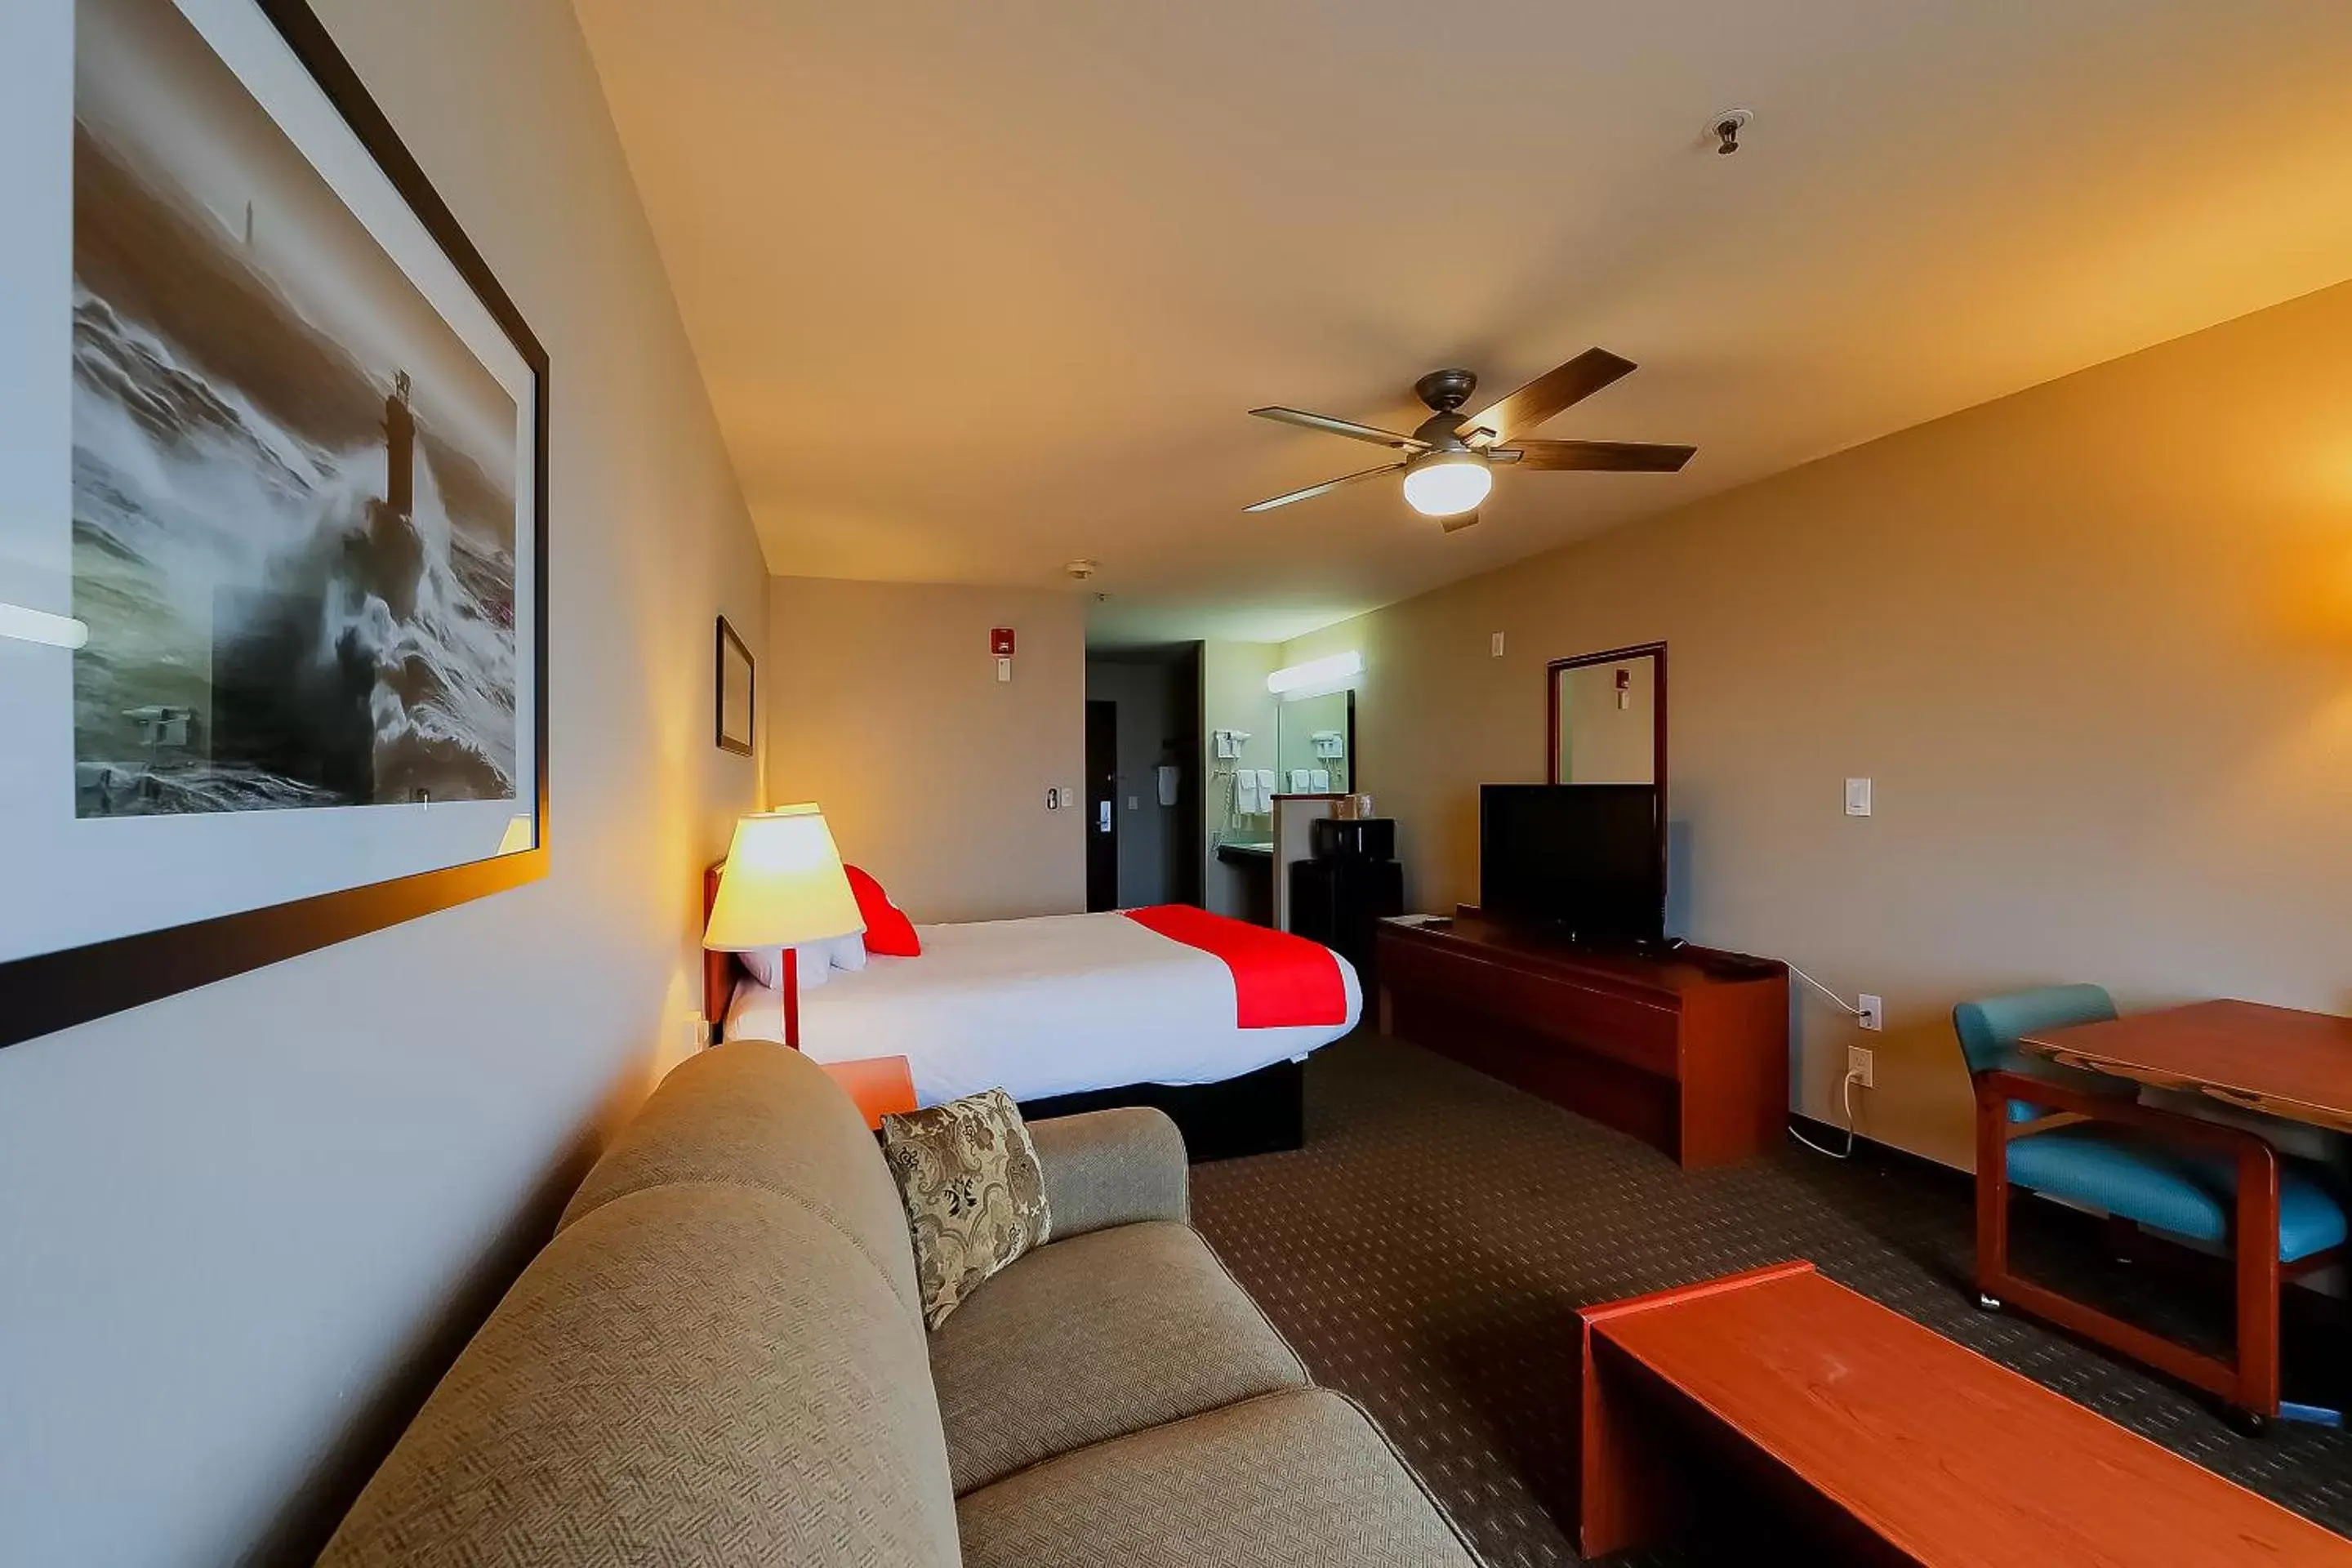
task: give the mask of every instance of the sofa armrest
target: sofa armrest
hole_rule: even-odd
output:
[[[1116,1226],[1150,1220],[1185,1221],[1189,1215],[1188,1159],[1181,1135],[1171,1118],[1155,1109],[1130,1106],[1030,1122],[1027,1127],[1040,1162],[1051,1222],[1051,1237],[1056,1240]]]

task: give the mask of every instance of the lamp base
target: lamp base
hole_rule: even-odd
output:
[[[797,966],[797,949],[788,946],[782,949],[781,955],[783,1044],[796,1051],[801,1049]]]

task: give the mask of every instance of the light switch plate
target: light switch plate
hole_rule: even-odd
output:
[[[1498,631],[1491,634],[1490,653],[1491,658],[1500,658],[1505,656],[1506,633]]]
[[[1872,816],[1874,811],[1874,790],[1873,780],[1869,778],[1849,778],[1844,781],[1844,813],[1851,816],[1866,817]]]
[[[1008,683],[1012,680],[1013,660],[1011,657],[998,657],[996,660],[996,679],[1001,683]]]
[[[1875,1032],[1884,1030],[1884,1003],[1880,996],[1863,993],[1857,999],[1859,1007],[1857,1025],[1863,1030]]]

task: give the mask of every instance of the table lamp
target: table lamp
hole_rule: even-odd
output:
[[[865,926],[832,835],[817,805],[803,804],[743,816],[738,821],[704,939],[705,949],[730,952],[781,948],[784,1044],[800,1049],[796,946],[863,932]]]

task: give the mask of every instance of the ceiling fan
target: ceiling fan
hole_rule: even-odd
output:
[[[1492,465],[1509,464],[1536,470],[1678,471],[1695,452],[1694,447],[1635,442],[1520,439],[1522,435],[1636,369],[1635,363],[1594,347],[1475,414],[1464,417],[1458,411],[1476,387],[1476,375],[1461,368],[1433,371],[1415,383],[1414,391],[1433,414],[1409,436],[1343,419],[1283,407],[1253,408],[1255,416],[1388,447],[1404,455],[1396,460],[1262,500],[1244,510],[1262,512],[1316,497],[1367,479],[1402,470],[1405,501],[1422,514],[1443,519],[1446,533],[1472,526],[1492,485]]]

